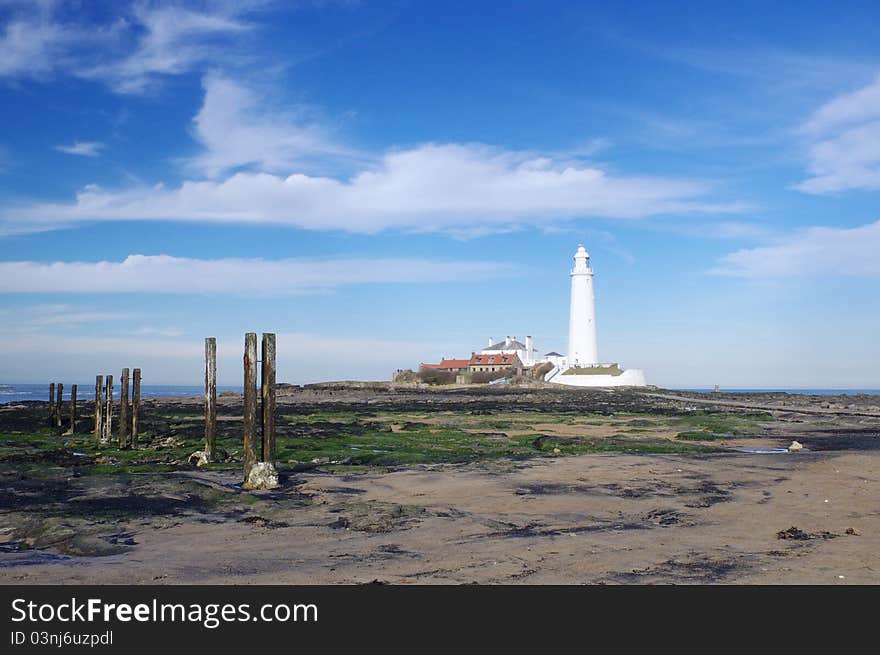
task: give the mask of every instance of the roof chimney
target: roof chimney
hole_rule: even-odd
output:
[[[505,346],[509,346],[511,341],[511,337],[508,335],[507,337],[506,335]]]
[[[493,338],[490,336],[488,339],[488,345],[490,348],[493,344]]]

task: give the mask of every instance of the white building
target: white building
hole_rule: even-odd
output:
[[[545,377],[545,381],[571,386],[598,387],[621,386],[646,386],[644,372],[637,369],[623,369],[616,363],[601,363],[598,355],[593,278],[589,255],[581,244],[574,257],[574,266],[571,272],[571,290],[568,355],[563,358],[554,357],[551,361],[556,365]]]
[[[545,360],[539,355],[538,351],[534,348],[533,336],[525,336],[525,343],[518,341],[516,337],[507,336],[504,340],[494,342],[493,338],[489,337],[487,347],[481,350],[481,354],[516,354],[525,367],[530,367]]]

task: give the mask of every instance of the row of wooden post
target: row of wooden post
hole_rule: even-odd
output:
[[[62,429],[62,405],[63,383],[50,383],[49,392],[49,420],[52,427],[58,430]],[[69,417],[69,428],[66,434],[74,435],[76,428],[76,414],[77,392],[77,384],[71,385],[71,395]]]
[[[245,478],[258,461],[276,465],[276,438],[275,421],[276,399],[276,334],[262,333],[262,359],[257,358],[257,333],[246,333],[245,338],[244,363],[243,455]],[[129,411],[129,368],[122,368],[118,437],[119,448],[138,448],[138,422],[140,403],[141,369],[133,368],[131,403]],[[216,452],[216,379],[217,373],[216,350],[216,337],[205,338],[205,451],[208,461],[212,461]],[[94,436],[100,444],[109,444],[112,438],[113,376],[109,374],[96,376],[95,391]],[[50,383],[50,419],[55,427],[61,428],[61,397],[63,385],[58,382],[56,399],[56,383]],[[261,375],[261,438],[259,455],[257,451],[257,396],[256,383],[258,362],[262,362]],[[77,385],[71,386],[70,434],[75,430]]]
[[[244,362],[243,455],[245,478],[258,461],[275,464],[276,458],[275,416],[276,402],[276,335],[272,333],[262,333],[262,358],[257,360],[257,333],[246,333],[245,338]],[[205,338],[205,452],[210,462],[216,450],[216,337]],[[261,376],[261,434],[260,453],[257,452],[257,394],[256,385],[258,360],[262,363]]]
[[[119,420],[119,426],[117,430],[118,447],[124,449],[138,447],[139,433],[138,423],[140,404],[141,368],[133,368],[131,401],[129,406],[129,368],[122,368]],[[105,380],[103,375],[96,375],[95,392],[94,435],[96,441],[102,444],[108,444],[112,441],[113,387],[113,376],[108,374]]]

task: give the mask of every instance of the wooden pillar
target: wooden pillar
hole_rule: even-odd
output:
[[[217,400],[216,387],[216,337],[205,338],[205,451],[208,462],[212,461],[216,447],[216,404]]]
[[[262,412],[262,461],[275,465],[276,442],[275,421],[276,398],[275,393],[276,369],[275,363],[276,357],[276,335],[272,333],[263,333],[262,338],[262,365],[261,388]]]
[[[96,375],[95,394],[95,401],[94,416],[95,420],[94,429],[94,436],[96,441],[100,442],[103,426],[103,375]]]
[[[129,406],[128,396],[129,390],[129,368],[123,368],[120,381],[120,388],[121,394],[119,420],[118,434],[119,446],[122,450],[129,447],[129,438],[130,426],[128,414]]]
[[[246,333],[245,337],[244,366],[243,451],[244,474],[246,479],[257,460],[256,445],[256,422],[257,404],[256,385],[257,363],[256,333]]]
[[[60,429],[62,424],[62,406],[63,384],[59,382],[57,385],[57,395],[56,406],[54,414],[54,426],[56,429]]]
[[[50,425],[54,425],[54,416],[56,408],[55,393],[55,382],[49,384],[49,412],[48,414]]]
[[[138,446],[139,430],[138,422],[139,416],[141,376],[141,368],[133,368],[132,393],[131,418],[131,447],[136,450]]]
[[[112,428],[113,390],[113,376],[109,374],[106,377],[105,403],[104,416],[104,423],[101,438],[102,443],[107,443],[111,442]]]
[[[76,430],[76,414],[77,392],[77,385],[73,384],[71,387],[71,391],[70,410],[69,415],[70,419],[70,427],[68,432],[70,435],[74,435]]]

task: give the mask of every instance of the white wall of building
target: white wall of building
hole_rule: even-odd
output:
[[[647,386],[645,375],[643,371],[639,369],[626,369],[619,375],[614,376],[610,375],[572,375],[558,374],[552,377],[551,381],[556,384],[579,387],[610,387],[633,386]]]

